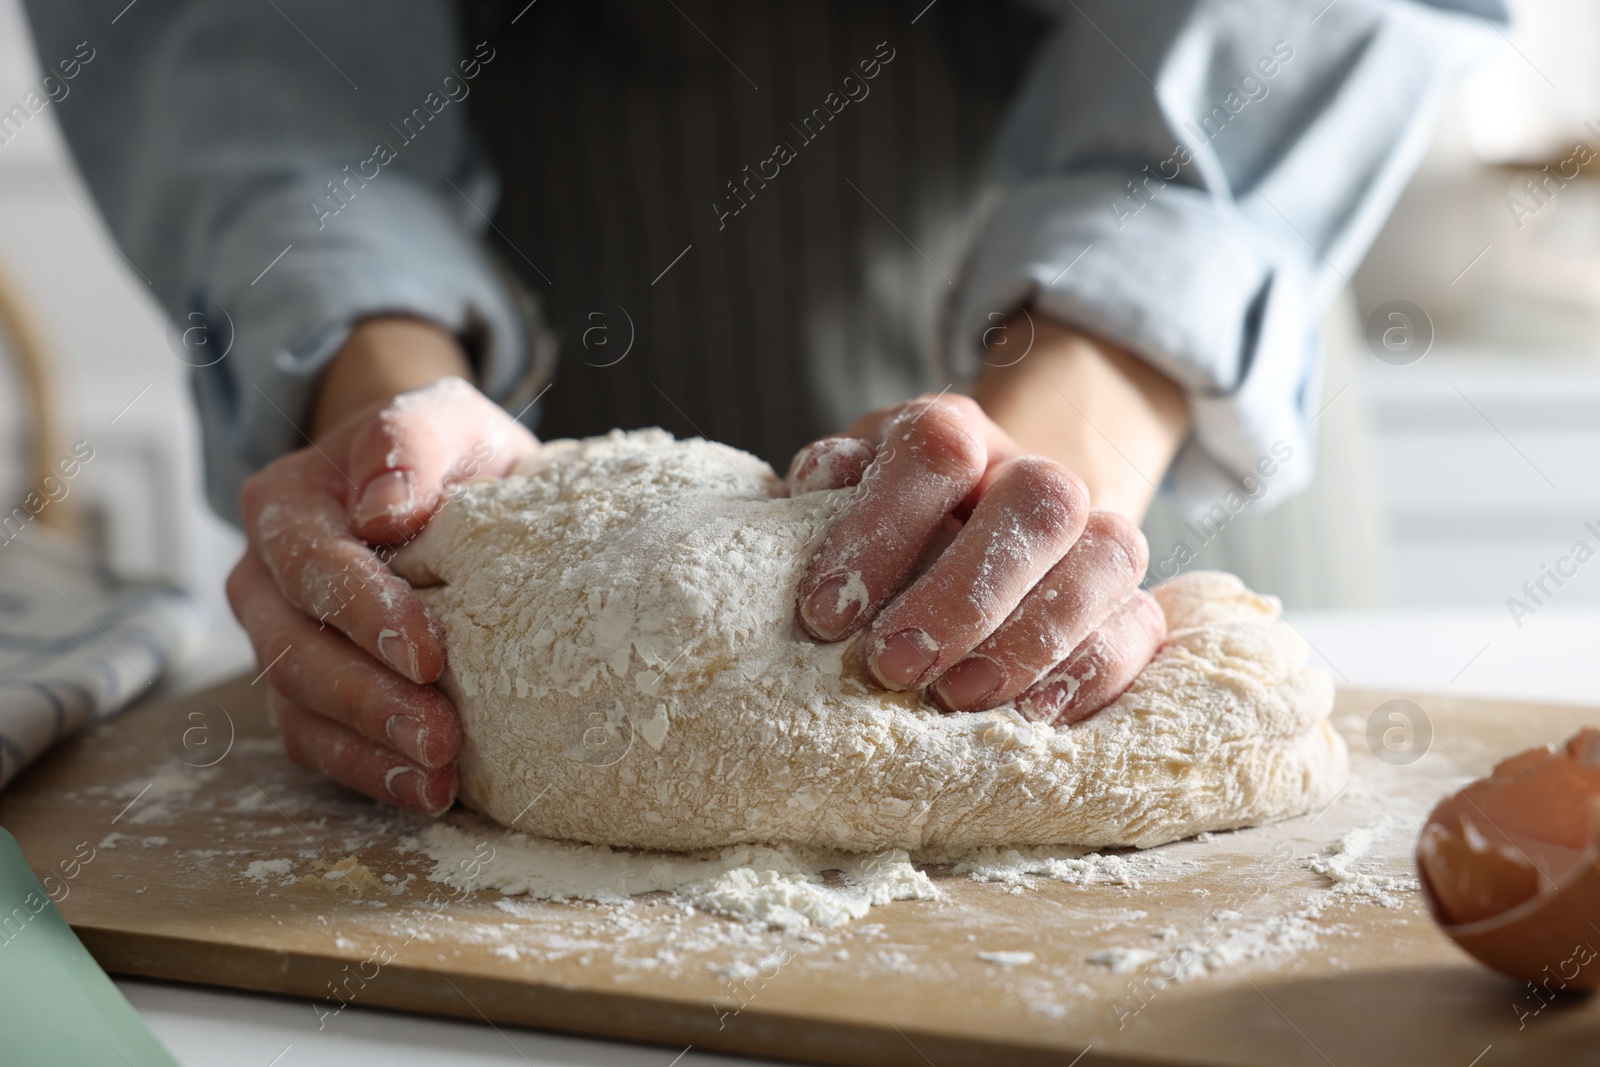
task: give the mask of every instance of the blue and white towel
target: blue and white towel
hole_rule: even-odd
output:
[[[86,552],[36,523],[0,545],[0,789],[53,745],[82,728],[111,718],[154,684],[166,668],[199,634],[202,621],[197,607],[184,593],[171,587],[122,581],[102,570]]]

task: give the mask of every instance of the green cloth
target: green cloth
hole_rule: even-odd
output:
[[[176,1062],[72,932],[33,873],[12,835],[0,828],[0,1060],[8,1067],[176,1067]],[[48,876],[55,896],[70,892],[78,856],[63,856],[60,873]]]

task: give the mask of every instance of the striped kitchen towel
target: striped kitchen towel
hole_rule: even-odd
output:
[[[78,730],[112,717],[153,685],[165,669],[199,636],[202,623],[197,606],[181,591],[167,586],[122,581],[107,573],[82,549],[36,523],[0,543],[0,789],[53,745]]]

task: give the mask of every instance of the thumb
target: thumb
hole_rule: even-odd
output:
[[[349,477],[357,488],[349,500],[350,518],[354,532],[370,542],[394,544],[414,538],[443,504],[453,486],[479,478],[503,476],[537,447],[537,439],[488,398],[459,377],[449,377],[397,396],[356,430],[349,449]]]

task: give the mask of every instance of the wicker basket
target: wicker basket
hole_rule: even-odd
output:
[[[59,389],[53,375],[54,355],[13,275],[0,262],[0,346],[14,363],[25,403],[28,432],[25,444],[23,494],[41,485],[54,471],[54,463],[67,452]],[[36,522],[72,536],[81,531],[75,502],[70,496],[43,508],[35,517]],[[20,499],[4,507],[7,512],[21,503]]]

